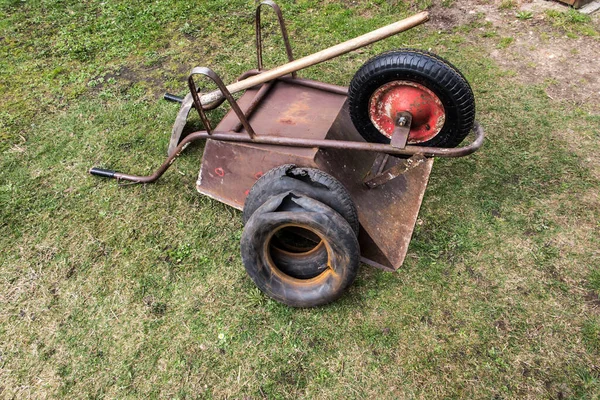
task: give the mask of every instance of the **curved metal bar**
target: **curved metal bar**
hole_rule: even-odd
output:
[[[256,69],[252,69],[245,72],[236,79],[236,83],[240,81],[259,74],[262,72]],[[207,105],[203,105],[203,110],[206,111],[210,111],[215,109],[221,105],[221,104],[227,100],[224,96],[221,100],[211,103]]]
[[[412,155],[419,154],[430,157],[460,157],[472,154],[483,145],[485,135],[482,127],[476,122],[473,129],[476,137],[472,143],[464,147],[456,148],[440,148],[409,145],[402,149],[386,144],[333,140],[314,140],[266,136],[257,137],[253,139],[246,136],[231,132],[210,134],[206,131],[198,131],[187,136],[177,147],[175,152],[166,159],[156,172],[148,176],[139,176],[120,173],[115,171],[93,168],[88,172],[93,175],[129,181],[136,183],[152,183],[162,176],[174,161],[191,142],[203,139],[209,139],[236,142],[241,142],[299,147],[310,147],[335,148],[351,150],[368,151],[396,155]]]
[[[291,78],[287,76],[277,78],[277,80],[289,83],[312,88],[316,89],[346,96],[348,95],[348,87],[340,86],[318,81],[308,79],[300,78]]]
[[[261,71],[257,69],[252,69],[245,72],[236,79],[236,82],[238,82],[252,76],[260,74],[263,71]]]
[[[289,40],[287,31],[281,9],[276,3],[270,0],[264,0],[256,8],[255,24],[256,36],[257,64],[258,70],[263,70],[263,60],[262,56],[263,50],[261,30],[261,9],[263,5],[270,6],[275,12],[277,16],[281,31],[285,46],[288,59],[289,62],[295,61],[294,60],[291,47]],[[296,78],[296,71],[292,72],[292,77]]]
[[[210,138],[212,136],[206,131],[202,131],[193,133],[185,137],[180,143],[175,150],[152,175],[144,176],[131,175],[110,170],[106,170],[97,168],[92,168],[88,171],[91,175],[106,177],[117,179],[117,181],[123,180],[135,183],[152,183],[159,179],[173,163],[175,160],[185,149],[192,142],[202,139]]]
[[[173,125],[167,153],[168,157],[175,152],[186,124],[189,113],[194,105],[193,99],[191,93],[188,93],[184,98],[181,104],[180,110]],[[236,81],[239,81],[259,74],[262,72],[255,69],[253,69],[243,73],[243,74],[238,77]],[[212,103],[208,106],[203,106],[203,111],[209,111],[214,109],[221,105],[227,99],[223,96],[222,100]],[[240,122],[237,130],[241,129],[242,123]]]
[[[254,138],[250,138],[236,133],[228,132],[215,132],[210,138],[216,140],[226,141],[296,147],[309,148],[333,148],[349,150],[366,151],[395,155],[406,155],[411,156],[417,154],[421,154],[428,157],[443,157],[448,158],[457,157],[461,157],[472,154],[480,148],[483,144],[485,135],[481,126],[476,122],[473,129],[475,136],[475,140],[467,146],[455,148],[448,148],[430,147],[409,145],[404,148],[396,148],[389,144],[385,144],[351,141],[322,139],[318,140],[314,139],[268,136],[258,136]],[[199,131],[190,135],[198,135],[208,137],[205,132]]]
[[[213,132],[209,121],[207,118],[205,113],[197,91],[195,83],[192,76],[196,73],[204,74],[206,68],[202,67],[195,67],[191,72],[188,78],[188,85],[194,106],[196,109],[203,123],[206,130],[209,135]]]
[[[188,79],[188,84],[196,108],[204,124],[208,134],[212,135],[212,130],[204,112],[197,92],[195,83],[193,79],[193,75],[200,74],[210,78],[217,86],[230,105],[233,110],[246,130],[251,139],[255,138],[255,134],[247,119],[228,89],[218,75],[212,70],[206,67],[197,67],[192,69]]]
[[[187,118],[192,107],[194,106],[192,97],[189,92],[185,97],[183,101],[174,123],[172,129],[172,131],[167,151],[167,155],[171,155],[175,152],[176,148],[179,143],[183,130],[187,122]]]

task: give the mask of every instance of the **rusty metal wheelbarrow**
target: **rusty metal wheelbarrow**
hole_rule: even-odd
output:
[[[90,174],[139,183],[151,183],[158,179],[189,144],[200,139],[207,139],[197,182],[197,191],[242,211],[254,183],[272,169],[285,164],[321,170],[341,182],[355,205],[360,225],[358,236],[361,262],[389,271],[398,270],[405,258],[435,157],[463,157],[476,151],[483,145],[484,131],[474,120],[474,104],[460,111],[463,93],[445,93],[443,87],[459,84],[472,95],[462,75],[448,63],[431,54],[413,50],[387,53],[369,61],[357,74],[348,88],[296,77],[297,71],[410,28],[426,21],[429,14],[422,13],[299,60],[294,60],[280,9],[273,1],[265,1],[256,9],[256,39],[258,68],[244,73],[235,84],[226,86],[215,72],[205,67],[193,68],[188,80],[190,92],[184,99],[166,94],[166,99],[182,103],[172,131],[167,160],[150,176],[138,176],[97,168],[91,168]],[[290,63],[271,70],[263,70],[260,15],[263,4],[272,7],[277,15]],[[205,129],[181,137],[191,108],[197,109]],[[220,106],[225,100],[232,108],[214,129],[205,112]],[[219,90],[203,95],[197,92],[194,75],[203,75],[215,83]],[[309,306],[322,304],[338,297],[308,302],[286,301],[286,297],[275,296],[251,275],[260,288],[276,299],[295,306]],[[332,270],[328,276],[312,277],[306,281],[292,277],[292,287],[312,282],[317,287],[337,273]],[[436,146],[436,140],[451,145],[457,145],[469,131],[475,138],[466,146],[453,148]],[[442,72],[452,75],[449,83],[437,78]],[[390,73],[379,66],[393,64],[398,68]],[[417,76],[424,67],[430,75],[422,79]],[[236,102],[231,93],[246,91]],[[453,103],[450,95],[460,99]],[[275,265],[273,274],[280,276]],[[403,76],[398,70],[409,70]]]

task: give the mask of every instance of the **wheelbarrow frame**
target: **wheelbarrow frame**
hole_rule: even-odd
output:
[[[484,131],[476,121],[473,128],[474,140],[466,146],[455,148],[428,147],[406,144],[410,125],[410,115],[396,115],[396,128],[392,136],[390,144],[370,143],[358,140],[342,140],[338,138],[318,139],[269,135],[262,132],[257,133],[250,122],[251,117],[278,83],[291,84],[334,94],[338,96],[348,96],[348,88],[308,79],[298,78],[294,70],[290,75],[280,77],[256,87],[250,88],[255,94],[243,109],[234,98],[229,89],[214,71],[206,67],[195,67],[188,77],[189,94],[184,99],[171,95],[165,95],[165,99],[182,103],[179,113],[174,124],[169,146],[168,157],[153,174],[146,176],[133,175],[99,168],[91,168],[90,174],[138,183],[151,183],[159,179],[180,154],[193,142],[203,139],[210,139],[215,142],[244,143],[249,145],[299,148],[330,149],[334,151],[356,151],[377,153],[368,172],[361,182],[365,188],[372,189],[385,185],[417,168],[422,167],[417,196],[412,198],[418,203],[412,205],[407,241],[402,245],[401,256],[386,264],[367,258],[362,259],[369,264],[388,270],[396,270],[403,261],[431,169],[431,162],[426,165],[430,157],[462,157],[473,153],[481,147],[484,141]],[[273,1],[264,1],[257,7],[255,20],[256,36],[257,69],[248,71],[238,78],[238,83],[264,73],[262,57],[261,8],[265,5],[270,6],[276,13],[289,62],[294,60],[284,21],[280,8]],[[226,100],[239,121],[225,130],[213,129],[206,113],[222,104]],[[216,85],[222,96],[221,100],[205,105],[201,101],[194,78],[197,74],[209,79]],[[192,108],[196,109],[204,126],[204,130],[191,133],[181,139],[182,133],[189,113]],[[240,202],[234,203],[216,197],[221,201],[240,208]]]

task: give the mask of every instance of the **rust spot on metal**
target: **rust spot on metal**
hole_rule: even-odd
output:
[[[411,157],[382,172],[374,176],[370,173],[364,181],[365,185],[371,189],[373,189],[386,183],[394,179],[419,166],[427,160],[422,154],[416,154]]]
[[[433,160],[424,161],[418,166],[374,189],[367,188],[362,180],[371,168],[373,176],[385,172],[396,174],[401,167],[390,169],[403,161],[397,157],[381,155],[381,162],[374,164],[375,152],[397,155],[412,155],[419,153],[427,156],[458,157],[473,153],[483,145],[484,132],[477,123],[474,128],[475,139],[470,145],[460,148],[438,148],[408,145],[405,149],[396,148],[389,144],[367,143],[356,130],[349,116],[346,101],[346,91],[334,86],[296,79],[301,85],[290,78],[290,82],[277,82],[252,116],[260,134],[253,139],[246,134],[230,131],[239,121],[238,115],[231,110],[211,135],[205,131],[192,132],[184,138],[165,161],[152,175],[140,176],[116,172],[110,176],[119,180],[150,184],[162,176],[185,146],[194,141],[208,139],[197,184],[198,190],[205,195],[239,209],[243,208],[245,196],[256,179],[255,174],[283,164],[293,164],[320,169],[333,175],[347,188],[356,204],[361,223],[360,238],[363,261],[383,269],[392,270],[399,268],[404,258],[431,169]],[[279,124],[278,129],[287,128],[286,138],[264,134],[277,125],[276,121],[287,110],[287,118],[294,118],[290,113],[290,107],[297,116],[303,108],[289,105],[296,100],[311,108],[306,114],[307,124],[292,127]],[[246,107],[259,89],[252,89],[242,96],[240,103]],[[218,178],[225,175],[223,160],[227,160],[227,180]]]
[[[311,109],[310,104],[310,95],[305,92],[301,92],[298,96],[282,114],[278,120],[278,122],[288,125],[304,124],[308,122],[309,118],[308,116]]]
[[[287,119],[280,119],[279,122],[284,124],[291,125],[296,125],[296,123],[292,120],[289,118],[285,118]]]

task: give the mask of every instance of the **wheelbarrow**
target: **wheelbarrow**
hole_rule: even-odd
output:
[[[206,139],[196,188],[200,193],[243,211],[245,225],[241,243],[242,257],[246,270],[256,285],[269,296],[291,306],[307,307],[325,304],[338,298],[354,279],[360,262],[388,271],[396,271],[404,261],[435,157],[463,157],[476,151],[483,145],[484,129],[476,122],[473,94],[463,75],[448,62],[430,53],[417,50],[396,50],[374,57],[358,70],[348,88],[298,77],[297,71],[409,29],[428,20],[428,13],[423,12],[301,59],[294,60],[281,10],[273,1],[263,1],[256,10],[257,69],[247,72],[227,87],[215,72],[205,67],[194,67],[188,79],[189,93],[184,99],[166,93],[165,99],[182,103],[172,131],[167,160],[150,176],[137,176],[95,167],[88,171],[93,175],[140,183],[155,182],[191,142]],[[266,5],[276,11],[289,62],[272,70],[264,70],[262,61],[261,8]],[[205,130],[182,135],[191,108],[197,110]],[[205,113],[219,106],[226,101],[231,109],[213,129]],[[201,74],[215,83],[219,90],[205,94],[198,93],[194,78]],[[468,145],[457,147],[470,133],[473,138]],[[231,94],[242,91],[243,95],[236,101]]]

